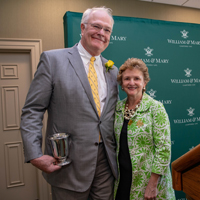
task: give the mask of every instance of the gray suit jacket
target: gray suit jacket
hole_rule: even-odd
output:
[[[87,190],[91,184],[94,177],[98,151],[98,146],[95,145],[99,138],[99,132],[100,130],[107,154],[108,160],[114,176],[117,178],[116,145],[113,126],[115,106],[118,98],[118,88],[116,79],[118,70],[115,66],[108,73],[104,67],[105,78],[107,83],[107,98],[100,118],[99,118],[88,80],[81,58],[76,45],[71,48],[47,51],[42,53],[38,67],[28,93],[25,105],[22,110],[21,125],[21,132],[24,144],[25,162],[28,162],[32,159],[39,157],[43,155],[41,148],[42,142],[42,123],[44,112],[48,110],[48,119],[46,136],[45,141],[45,154],[52,155],[48,138],[55,133],[65,132],[71,135],[71,142],[69,157],[73,160],[71,164],[63,167],[61,169],[50,174],[43,173],[44,177],[51,185],[75,191],[82,192]],[[108,61],[101,56],[103,65]]]

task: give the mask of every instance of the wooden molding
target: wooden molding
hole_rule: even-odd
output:
[[[195,199],[200,199],[200,189],[199,191],[200,185],[200,144],[188,152],[180,157],[172,163],[172,177],[173,187],[174,189],[179,191],[183,190],[188,196],[189,194],[190,199],[194,198]]]
[[[183,188],[183,192],[184,192],[188,195],[194,199],[200,199],[200,165],[196,167],[184,173],[183,172],[182,178]]]
[[[189,169],[193,166],[199,163],[200,163],[200,144],[198,145],[185,154],[183,155],[173,162],[172,163],[172,167],[175,171],[184,173],[183,172],[188,170]]]

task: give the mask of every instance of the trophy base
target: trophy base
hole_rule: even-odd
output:
[[[63,166],[67,165],[71,163],[71,159],[68,158],[68,159],[64,161],[57,164],[59,166]]]

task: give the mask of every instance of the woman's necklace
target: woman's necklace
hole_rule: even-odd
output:
[[[141,102],[141,99],[137,105],[136,105],[134,109],[128,109],[128,102],[126,105],[124,112],[124,118],[128,120],[130,120],[133,116],[136,111],[139,107]]]

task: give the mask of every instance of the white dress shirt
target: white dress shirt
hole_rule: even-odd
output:
[[[98,89],[100,101],[101,111],[102,112],[105,102],[107,94],[107,85],[105,79],[105,77],[103,71],[103,65],[101,60],[100,55],[99,56],[95,56],[96,59],[94,63],[94,67],[96,71],[98,79]],[[77,47],[82,60],[85,68],[86,74],[88,74],[89,69],[89,65],[91,57],[92,57],[84,48],[81,43],[82,42],[79,42]]]

